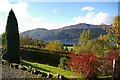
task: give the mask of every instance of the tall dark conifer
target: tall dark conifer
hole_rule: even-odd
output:
[[[3,56],[3,59],[8,60],[10,62],[15,63],[19,63],[20,59],[20,53],[19,55],[20,51],[19,53],[20,49],[19,37],[18,24],[18,23],[14,13],[12,9],[11,9],[8,16],[6,27],[6,33],[5,31],[6,37],[6,50]]]

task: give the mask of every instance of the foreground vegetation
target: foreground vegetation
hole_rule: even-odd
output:
[[[116,16],[114,19],[112,26],[112,28],[109,27],[104,24],[102,24],[103,28],[105,28],[107,33],[108,34],[102,35],[101,35],[97,38],[96,39],[93,37],[93,33],[90,32],[90,30],[85,30],[80,34],[79,43],[81,43],[73,46],[74,51],[70,54],[70,59],[69,59],[67,64],[69,68],[73,71],[75,71],[80,74],[84,74],[88,79],[95,79],[99,76],[109,76],[113,75],[112,69],[113,71],[113,66],[114,66],[116,70],[115,73],[115,78],[118,79],[120,78],[119,74],[120,68],[119,70],[120,64],[119,62],[120,58],[120,25],[120,16]],[[113,64],[113,60],[117,60],[116,61],[115,67]],[[78,66],[80,67],[77,67]]]
[[[33,66],[31,67],[36,68],[42,72],[46,73],[50,73],[50,74],[54,75],[58,74],[63,75],[68,78],[80,78],[80,76],[74,72],[66,70],[56,67],[47,65],[48,64],[43,64],[30,62],[23,60],[21,60],[21,64],[23,64],[25,66]]]

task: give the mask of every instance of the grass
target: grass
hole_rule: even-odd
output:
[[[81,77],[74,72],[66,70],[56,67],[47,65],[48,64],[43,64],[30,62],[23,60],[22,59],[21,64],[22,64],[26,66],[31,66],[35,68],[36,68],[42,72],[47,73],[49,73],[53,75],[59,74],[63,75],[68,78],[72,77],[76,78],[80,78]]]

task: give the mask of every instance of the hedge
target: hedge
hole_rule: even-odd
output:
[[[50,52],[38,50],[32,50],[28,49],[30,50],[26,49],[21,49],[20,51],[20,55],[23,60],[25,60],[35,62],[46,64],[48,64],[54,66],[58,66],[59,62],[62,57],[68,57],[62,54]]]

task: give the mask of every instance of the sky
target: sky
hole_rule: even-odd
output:
[[[0,34],[4,32],[5,30],[6,23],[8,14],[11,8],[14,12],[18,21],[19,32],[23,32],[29,30],[39,28],[45,28],[49,30],[51,29],[55,29],[62,28],[62,27],[76,24],[80,23],[84,23],[91,24],[100,25],[101,23],[110,24],[112,23],[113,19],[114,16],[118,15],[118,4],[117,0],[115,2],[111,0],[111,2],[75,2],[53,2],[46,2],[36,1],[18,0],[0,0]]]

